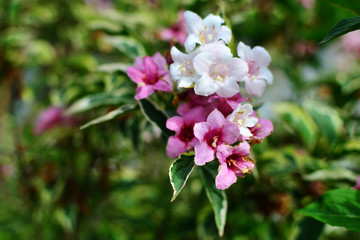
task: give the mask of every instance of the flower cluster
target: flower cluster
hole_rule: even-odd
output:
[[[166,127],[176,133],[169,138],[166,150],[168,157],[177,158],[185,152],[194,151],[196,165],[201,166],[214,160],[219,162],[219,171],[216,178],[216,188],[225,189],[237,181],[237,177],[243,177],[254,169],[254,160],[249,157],[251,144],[259,143],[273,131],[272,121],[265,119],[261,119],[253,109],[250,98],[242,97],[240,93],[240,84],[244,85],[249,97],[262,97],[267,84],[272,84],[273,77],[268,68],[272,58],[264,48],[258,46],[251,48],[240,41],[237,48],[237,57],[233,55],[227,44],[232,40],[232,34],[231,29],[224,25],[224,20],[219,16],[209,15],[203,20],[194,12],[186,11],[184,15],[188,35],[184,43],[186,53],[182,52],[174,46],[171,50],[172,63],[170,67],[170,75],[165,68],[165,59],[158,54],[151,57],[136,60],[134,67],[129,67],[127,71],[130,78],[138,85],[136,99],[146,98],[156,90],[171,92],[173,87],[170,76],[185,97],[186,101],[182,102],[177,109],[178,116],[173,116],[167,120]]]

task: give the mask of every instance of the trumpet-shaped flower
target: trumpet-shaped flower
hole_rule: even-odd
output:
[[[252,134],[254,139],[259,140],[265,139],[268,136],[273,132],[273,125],[271,121],[267,119],[265,119],[259,118],[258,122],[257,123],[254,127],[250,128],[250,130]]]
[[[248,67],[245,61],[239,58],[233,58],[230,49],[222,43],[213,43],[206,46],[201,50],[203,51],[193,58],[193,65],[195,70],[201,77],[195,83],[194,89],[196,94],[204,96],[208,96],[215,93],[222,97],[228,98],[240,92],[239,86],[237,82],[244,78],[248,72]]]
[[[268,68],[268,66],[271,62],[271,58],[269,54],[263,47],[257,46],[252,49],[248,46],[241,42],[240,41],[237,48],[238,56],[246,61],[248,65],[249,70],[248,75],[241,81],[244,81],[246,90],[249,95],[256,97],[260,97],[262,96],[266,86],[266,83],[271,84],[273,80],[273,76],[271,72]]]
[[[137,93],[135,97],[137,100],[141,99],[146,98],[152,94],[156,90],[167,92],[171,92],[173,88],[173,84],[171,80],[170,75],[166,67],[166,62],[165,58],[158,53],[157,53],[152,57],[147,56],[143,58],[136,58],[135,61],[134,67],[127,67],[127,74],[131,80],[137,83]]]
[[[173,80],[178,82],[178,88],[185,87],[183,88],[188,88],[192,86],[200,77],[196,72],[193,65],[193,58],[197,55],[199,51],[195,51],[188,54],[185,54],[179,51],[176,47],[172,47],[171,52],[171,56],[174,62],[170,65],[170,73]]]
[[[180,11],[178,15],[179,21],[171,26],[170,28],[162,29],[159,33],[159,35],[162,40],[169,41],[174,40],[180,42],[178,43],[184,44],[187,37],[186,26],[185,18],[184,15],[184,11]]]
[[[250,128],[254,127],[257,123],[258,122],[258,118],[250,115],[253,113],[253,109],[251,104],[247,103],[245,104],[239,104],[238,106],[228,117],[229,120],[237,125],[239,129],[242,136],[247,137],[253,136],[253,135],[249,129]]]
[[[206,118],[203,107],[199,106],[192,109],[186,113],[182,116],[175,116],[168,119],[166,123],[166,127],[171,130],[175,131],[175,135],[170,137],[166,148],[166,152],[169,157],[173,158],[177,158],[181,154],[185,152],[190,148],[191,149],[198,143],[198,139],[194,135],[194,130],[193,130],[195,123],[204,121]]]
[[[234,147],[227,145],[223,144],[218,147],[216,155],[220,163],[220,168],[215,180],[217,188],[222,190],[227,188],[237,181],[237,177],[244,177],[246,174],[251,172],[254,167],[254,160],[248,157],[250,149],[250,145],[245,141]]]
[[[187,52],[192,51],[195,47],[197,43],[201,45],[218,41],[223,40],[226,44],[230,42],[232,35],[231,30],[226,26],[222,26],[224,20],[219,16],[214,16],[213,14],[209,14],[204,20],[199,17],[196,13],[187,10],[184,14],[186,22],[186,28],[188,35],[184,45]]]
[[[208,115],[206,122],[199,122],[194,125],[194,133],[195,137],[200,141],[195,147],[195,165],[202,165],[213,160],[215,156],[216,148],[223,143],[229,144],[233,144],[238,138],[240,133],[238,128],[235,124],[230,122],[223,116],[221,112],[216,109]]]

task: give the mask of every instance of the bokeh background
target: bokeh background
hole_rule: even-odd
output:
[[[256,160],[256,172],[239,181],[226,191],[229,202],[228,216],[223,239],[246,240],[290,239],[323,240],[360,239],[360,234],[340,227],[332,227],[301,215],[293,211],[314,201],[327,190],[353,187],[360,173],[360,70],[359,66],[360,38],[347,40],[343,37],[322,45],[318,44],[332,26],[343,18],[355,17],[355,13],[324,0],[253,0],[231,1],[174,0],[1,0],[0,7],[0,240],[95,239],[218,239],[213,213],[196,169],[178,198],[170,204],[172,190],[169,182],[168,169],[172,161],[165,153],[166,139],[157,128],[147,121],[136,107],[124,116],[80,130],[80,126],[122,105],[135,103],[135,85],[125,74],[126,67],[133,64],[135,57],[149,55],[159,52],[167,56],[170,48],[174,44],[183,51],[181,44],[163,39],[161,31],[176,24],[180,10],[191,10],[204,17],[211,13],[223,15],[233,32],[232,48],[240,41],[252,46],[264,46],[272,56],[270,68],[274,75],[274,84],[268,87],[264,97],[254,101],[262,118],[272,119],[275,132],[261,144],[253,147],[252,157]]]

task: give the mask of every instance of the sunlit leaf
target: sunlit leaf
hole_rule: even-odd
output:
[[[316,181],[339,180],[343,180],[356,181],[358,177],[358,175],[351,171],[347,169],[343,168],[338,168],[334,169],[324,169],[316,171],[310,174],[305,175],[303,179],[310,181]]]
[[[98,67],[98,71],[103,72],[109,73],[122,72],[126,72],[127,67],[131,65],[120,63],[110,63],[108,64],[103,64]]]
[[[187,182],[188,178],[192,172],[195,166],[194,161],[194,155],[189,155],[183,154],[171,164],[169,171],[169,175],[171,184],[174,191],[173,194],[171,201],[174,201]]]
[[[333,226],[340,226],[345,227],[353,231],[360,231],[360,191],[352,189],[337,189],[326,193],[315,202],[308,205],[302,209],[296,211],[306,216],[312,217],[320,221],[324,222]]]
[[[131,58],[140,57],[147,55],[143,46],[140,42],[135,39],[130,37],[116,36],[106,36],[104,39],[106,43],[110,45],[127,56]]]
[[[147,99],[141,99],[139,101],[141,109],[145,117],[151,122],[152,122],[158,126],[166,136],[170,136],[174,133],[170,130],[166,128],[166,122],[168,118],[166,114],[161,110],[151,101]]]
[[[218,230],[220,238],[222,235],[223,237],[226,220],[227,208],[227,198],[225,192],[216,188],[215,183],[215,174],[207,167],[202,167],[201,166],[200,171],[205,188],[206,193],[209,200],[213,208],[215,217],[215,220]]]
[[[355,17],[353,18],[349,18],[343,19],[339,22],[332,28],[330,30],[320,43],[320,44],[325,43],[335,38],[355,30],[360,29],[360,17]]]
[[[82,130],[90,126],[105,122],[113,119],[117,117],[127,113],[135,108],[137,106],[134,104],[127,104],[129,105],[124,105],[116,109],[109,112],[105,115],[97,118],[81,126],[80,129],[82,129]]]
[[[318,128],[314,121],[311,117],[309,113],[308,113],[298,106],[292,103],[282,103],[275,106],[275,110],[280,116],[285,123],[286,123],[297,133],[308,148],[311,149],[315,146],[318,134]]]
[[[339,136],[342,132],[344,124],[339,112],[335,109],[329,106],[323,104],[319,102],[311,101],[307,101],[304,105],[305,109],[310,113],[314,120],[317,124],[321,135],[325,136],[325,137],[329,143],[334,144]]]

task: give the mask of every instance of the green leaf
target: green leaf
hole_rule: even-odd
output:
[[[98,71],[103,72],[110,73],[121,72],[126,73],[126,68],[130,66],[129,64],[119,63],[108,63],[110,64],[105,64],[101,65],[98,67]]]
[[[194,161],[194,155],[189,155],[183,154],[171,164],[169,171],[169,175],[171,184],[174,191],[172,197],[171,202],[175,200],[178,195],[185,185],[187,181],[195,166]]]
[[[133,38],[129,37],[117,36],[106,36],[104,39],[106,43],[110,45],[127,56],[128,57],[132,58],[145,56],[146,52],[142,44],[138,41]]]
[[[73,104],[67,109],[67,114],[73,114],[82,112],[86,111],[102,106],[111,106],[131,103],[132,102],[131,91],[130,93],[128,89],[125,89],[118,91],[115,93],[102,93],[90,95],[77,101]]]
[[[310,174],[304,175],[304,179],[308,181],[320,181],[337,180],[335,181],[343,180],[347,180],[355,182],[357,180],[358,176],[358,175],[351,171],[347,169],[343,168],[335,168],[333,169],[324,169],[316,171]]]
[[[342,133],[344,125],[343,121],[338,111],[331,107],[323,104],[319,102],[311,101],[307,101],[304,105],[305,109],[309,112],[317,124],[321,134],[326,138],[328,143],[333,144],[335,143],[338,137]]]
[[[319,44],[321,44],[329,41],[335,38],[347,33],[355,30],[360,29],[360,17],[352,17],[354,18],[349,18],[343,19],[339,22],[332,28],[330,30],[327,34]]]
[[[275,106],[275,110],[280,116],[285,123],[286,123],[297,133],[308,148],[311,149],[315,146],[317,140],[318,134],[318,130],[317,126],[311,117],[308,113],[298,106],[292,103],[280,103]]]
[[[356,0],[323,0],[323,1],[335,6],[339,8],[341,8],[353,13],[356,15],[360,15],[360,1]]]
[[[298,225],[299,231],[295,239],[298,240],[317,240],[320,236],[324,228],[324,223],[318,221],[314,219],[309,217],[306,217],[302,219],[302,220]]]
[[[82,130],[90,126],[94,125],[111,120],[126,113],[127,113],[132,110],[136,107],[136,104],[127,104],[129,105],[124,105],[116,109],[109,112],[105,115],[97,118],[81,126],[80,129]]]
[[[145,117],[151,122],[152,122],[158,126],[166,136],[170,136],[173,135],[173,131],[170,130],[166,128],[166,122],[168,118],[166,114],[156,106],[153,102],[148,99],[141,99],[139,101],[141,109]]]
[[[308,205],[302,209],[296,211],[306,216],[312,217],[320,221],[324,222],[333,226],[340,226],[345,227],[349,230],[354,231],[360,231],[360,191],[352,189],[337,189],[326,193],[319,199],[315,202]]]
[[[216,188],[215,183],[215,175],[209,168],[205,166],[200,168],[200,171],[205,188],[207,196],[213,208],[214,213],[215,217],[215,221],[218,229],[219,235],[221,237],[223,236],[225,224],[226,223],[227,205],[227,198],[225,192]]]

